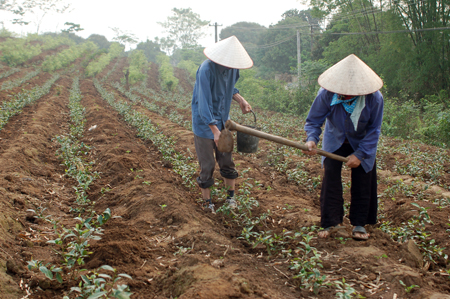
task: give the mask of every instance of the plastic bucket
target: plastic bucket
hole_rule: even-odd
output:
[[[243,133],[238,131],[237,134],[237,150],[238,152],[249,153],[254,153],[258,150],[259,137],[254,136]],[[251,111],[253,113],[254,117],[255,126],[245,126],[247,127],[258,130],[260,129],[256,127],[256,117],[255,112]]]

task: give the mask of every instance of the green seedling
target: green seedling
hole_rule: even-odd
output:
[[[401,280],[399,280],[399,283],[403,286],[406,293],[408,293],[412,292],[414,288],[420,288],[418,285],[414,285],[408,286]]]
[[[147,185],[151,185],[151,182],[149,181],[143,181],[143,184]]]
[[[379,256],[375,256],[375,258],[379,259],[383,258],[387,258],[389,257],[385,254],[383,254]]]
[[[336,298],[344,299],[348,299],[353,298],[353,295],[356,294],[356,290],[350,285],[347,282],[346,284],[345,278],[342,278],[342,281],[335,281],[335,285],[337,288]]]
[[[163,204],[158,206],[162,207],[161,208],[163,212],[164,210],[167,206],[166,204],[165,204]]]

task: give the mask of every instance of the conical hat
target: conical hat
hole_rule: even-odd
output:
[[[319,76],[318,81],[320,86],[329,91],[342,95],[365,95],[373,93],[378,90],[383,86],[383,81],[374,71],[355,55],[351,54],[331,67]]]
[[[230,68],[239,69],[245,69],[253,67],[253,62],[245,49],[239,41],[236,36],[231,36],[216,43],[204,49],[204,53],[207,57],[207,58],[216,63]]]

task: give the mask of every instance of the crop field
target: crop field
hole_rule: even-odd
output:
[[[379,224],[368,227],[370,238],[364,242],[352,240],[350,222],[345,217],[344,228],[333,231],[328,239],[317,239],[320,220],[319,197],[323,172],[319,157],[305,156],[298,150],[260,139],[257,154],[233,153],[239,175],[236,191],[237,210],[229,210],[223,205],[226,195],[219,172],[215,172],[216,184],[212,190],[217,210],[216,214],[207,213],[199,206],[200,192],[195,181],[199,170],[196,158],[190,108],[193,82],[185,70],[173,68],[178,87],[171,89],[162,83],[159,63],[149,63],[145,70],[145,79],[136,83],[124,79],[124,70],[130,66],[130,58],[119,53],[94,55],[90,44],[59,45],[37,52],[16,65],[0,64],[0,298],[8,298],[320,298],[450,298],[450,269],[448,259],[450,252],[450,157],[449,150],[398,139],[382,137],[378,146],[377,162],[379,205]],[[257,125],[262,131],[304,142],[303,119],[256,108]],[[239,124],[252,124],[252,116],[242,115],[237,104],[233,102],[231,118]],[[343,185],[346,211],[350,200],[350,169],[343,168]],[[0,47],[8,39],[0,39]]]

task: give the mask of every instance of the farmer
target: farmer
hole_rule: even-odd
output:
[[[318,82],[321,87],[312,105],[304,127],[307,135],[306,144],[309,151],[302,152],[309,155],[317,154],[316,148],[324,121],[326,120],[323,138],[323,150],[349,158],[346,166],[351,167],[351,200],[349,218],[353,227],[352,238],[359,240],[367,240],[369,235],[365,229],[365,224],[375,224],[377,220],[377,181],[375,160],[383,114],[383,98],[379,90],[383,85],[381,78],[368,66],[356,56],[351,54],[327,70],[319,76]],[[327,238],[332,228],[342,223],[344,214],[341,176],[342,162],[328,158],[323,158],[324,173],[320,198],[321,212],[321,225],[323,229],[317,234],[321,238]]]
[[[248,102],[241,96],[235,86],[239,78],[239,69],[246,69],[252,67],[253,61],[235,35],[204,48],[204,54],[208,59],[203,62],[197,71],[192,100],[192,122],[196,152],[200,167],[200,174],[197,180],[203,199],[202,207],[215,213],[214,206],[211,197],[210,187],[214,184],[213,174],[216,160],[227,189],[227,202],[231,208],[236,208],[236,201],[234,200],[235,180],[238,176],[231,153],[220,152],[217,148],[219,137],[226,121],[230,118],[229,114],[232,99],[236,101],[244,114],[249,113],[252,109]]]

